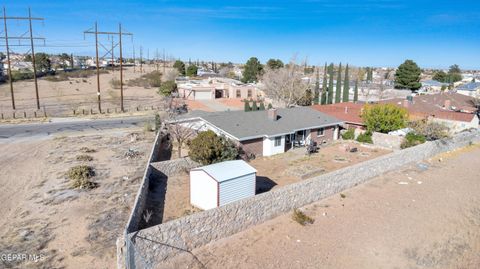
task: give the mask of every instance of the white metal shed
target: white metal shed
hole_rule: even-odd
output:
[[[232,161],[227,161],[197,168],[190,170],[190,203],[196,207],[206,210],[220,206],[242,199],[254,196],[256,189],[256,170],[251,166],[242,160],[236,160]]]

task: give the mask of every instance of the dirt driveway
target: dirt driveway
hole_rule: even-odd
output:
[[[344,196],[337,195],[303,208],[306,214],[316,219],[313,225],[302,226],[292,220],[291,214],[284,215],[235,235],[218,241],[193,251],[193,253],[206,268],[398,268],[477,268],[480,263],[480,182],[480,145],[475,145],[467,148],[441,155],[419,164],[412,165],[376,178],[369,182],[344,192]],[[203,268],[189,255],[180,260],[175,268]]]

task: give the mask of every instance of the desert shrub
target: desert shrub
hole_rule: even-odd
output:
[[[96,152],[96,150],[91,148],[86,147],[82,147],[81,149],[80,147],[80,151],[86,153],[92,153]]]
[[[369,105],[365,106],[361,116],[369,132],[375,132],[388,133],[388,132],[404,128],[406,124],[408,116],[407,110],[392,104],[379,104],[374,106]]]
[[[368,132],[366,132],[361,134],[357,137],[357,141],[363,143],[368,143],[373,144],[372,135],[372,133]]]
[[[345,132],[342,134],[342,138],[345,140],[353,140],[355,137],[355,133],[354,135],[355,130],[352,128],[349,129]]]
[[[114,78],[110,80],[110,84],[113,89],[120,89],[121,85],[121,83],[119,79],[116,79]]]
[[[405,140],[402,142],[401,147],[402,149],[412,147],[426,142],[426,140],[425,136],[418,134],[413,133],[415,132],[410,132],[405,136]]]
[[[70,168],[67,173],[68,178],[71,180],[71,188],[90,189],[94,188],[98,185],[96,183],[88,180],[96,174],[91,166],[83,165],[79,165]]]
[[[146,132],[150,132],[154,131],[153,126],[151,122],[152,121],[146,121],[144,124],[144,131]]]
[[[24,80],[33,79],[33,72],[29,71],[12,71],[12,81],[17,81]]]
[[[441,123],[433,122],[425,120],[421,120],[417,121],[414,121],[409,123],[409,127],[413,129],[416,134],[424,136],[427,141],[431,141],[440,139],[445,138],[449,136],[449,128]]]
[[[222,136],[217,136],[214,132],[209,130],[210,131],[200,132],[197,137],[188,142],[189,150],[189,154],[191,159],[204,165],[216,163],[224,161],[238,159],[239,155],[239,148],[230,140]]]
[[[292,216],[292,219],[301,225],[304,226],[307,224],[312,224],[314,223],[314,219],[307,215],[301,211],[297,209],[294,209]]]
[[[93,160],[93,157],[89,155],[85,154],[81,154],[83,155],[78,155],[76,158],[77,161],[86,161],[88,162]]]
[[[158,93],[163,96],[169,96],[173,93],[177,91],[177,84],[174,82],[176,81],[167,81],[163,83],[160,85]]]
[[[128,86],[135,86],[147,88],[154,87],[160,87],[161,85],[161,79],[162,75],[159,71],[154,71],[141,76],[142,77],[134,78],[136,79],[131,79],[126,82]]]

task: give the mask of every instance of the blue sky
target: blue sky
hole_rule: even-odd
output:
[[[45,1],[3,0],[2,4],[6,6],[8,15],[24,15],[30,5],[33,16],[45,17],[45,22],[35,24],[35,33],[47,38],[47,47],[38,49],[48,52],[69,52],[94,55],[93,36],[83,38],[82,32],[92,27],[97,20],[101,31],[118,30],[118,22],[122,22],[124,28],[134,34],[134,42],[137,49],[142,45],[146,56],[148,49],[152,58],[157,47],[161,53],[163,47],[169,55],[186,60],[198,59],[221,61],[244,62],[251,56],[257,56],[263,63],[270,58],[279,58],[287,62],[294,54],[301,59],[307,58],[310,64],[322,64],[326,62],[341,62],[359,66],[396,66],[406,59],[413,59],[422,67],[446,67],[455,63],[464,68],[480,68],[480,1],[411,0],[364,0],[336,1],[332,0],[264,1],[115,1],[110,0],[94,1]],[[10,32],[22,35],[27,26],[11,22]],[[132,54],[132,43],[128,38],[124,43],[127,57]],[[103,42],[109,44],[106,37]]]

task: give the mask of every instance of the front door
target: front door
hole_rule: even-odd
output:
[[[286,152],[292,148],[292,137],[290,137],[294,134],[288,134],[286,135],[285,136],[285,148],[284,152]]]

